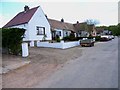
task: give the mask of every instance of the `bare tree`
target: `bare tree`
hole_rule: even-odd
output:
[[[93,19],[88,19],[84,21],[88,23],[87,24],[91,25],[92,24],[96,25],[100,23],[99,20]]]

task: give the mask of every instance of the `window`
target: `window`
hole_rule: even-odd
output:
[[[61,31],[58,31],[56,32],[58,36],[61,36]]]
[[[61,36],[61,31],[59,31],[59,36]]]
[[[68,32],[66,32],[66,36],[68,36]]]
[[[36,27],[37,31],[37,35],[45,35],[45,27],[37,27],[39,26]]]

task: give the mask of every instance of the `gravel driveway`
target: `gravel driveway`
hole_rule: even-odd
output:
[[[30,52],[30,56],[26,58],[16,57],[13,59],[28,60],[32,62],[28,65],[13,71],[9,72],[8,74],[4,74],[2,78],[3,80],[3,88],[29,88],[33,87],[38,88],[44,87],[61,88],[116,88],[118,85],[118,57],[118,49],[117,44],[118,46],[117,38],[113,40],[106,42],[99,42],[95,44],[95,47],[76,47],[64,50],[59,49],[45,48],[29,48]],[[12,60],[13,57],[9,56],[7,60]],[[3,58],[4,61],[7,58]]]
[[[8,56],[3,56],[3,62],[11,61],[11,62],[15,60],[20,60],[18,61],[24,60],[22,61],[27,60],[32,62],[30,64],[18,69],[2,75],[3,84],[3,88],[21,88],[32,87],[38,83],[38,82],[43,80],[52,75],[52,73],[53,73],[61,67],[63,67],[64,63],[65,63],[70,60],[74,60],[82,55],[82,50],[77,49],[81,47],[76,47],[64,50],[59,49],[45,48],[40,48],[34,47],[36,48],[29,48],[30,52],[30,53],[29,57],[25,58],[23,58],[16,56],[6,55]]]

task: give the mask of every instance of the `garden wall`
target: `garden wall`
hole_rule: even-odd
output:
[[[47,47],[54,48],[65,49],[73,47],[78,46],[80,45],[80,41],[77,41],[67,42],[62,41],[58,43],[56,41],[56,43],[42,42],[37,42],[37,47]]]

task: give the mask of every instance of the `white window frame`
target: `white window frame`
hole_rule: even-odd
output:
[[[37,26],[36,25],[37,35],[45,35],[45,27],[41,27]]]

